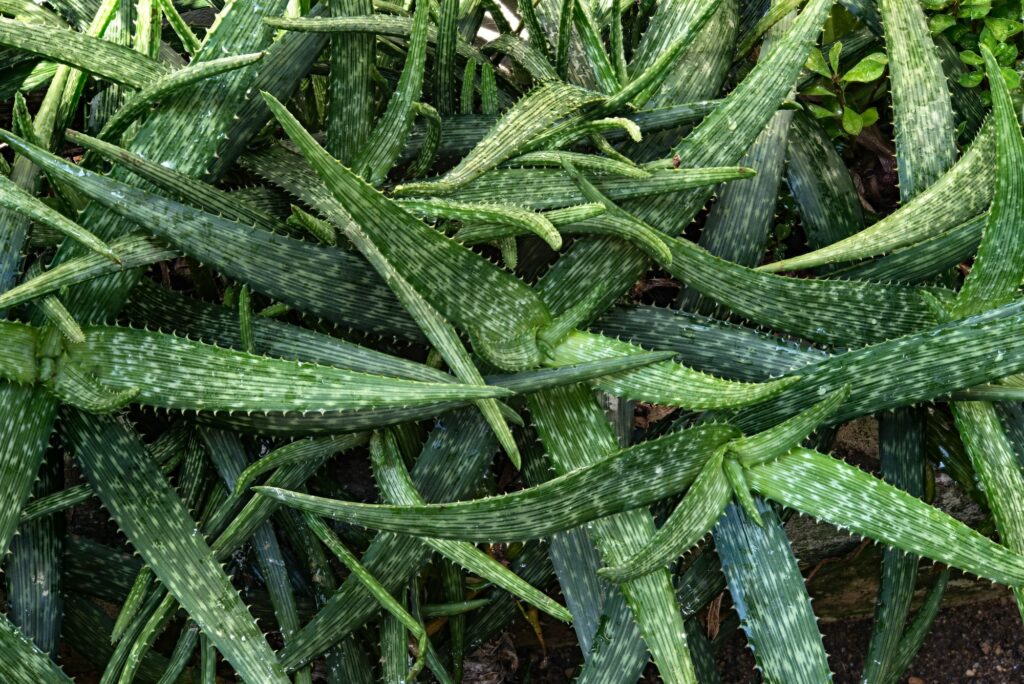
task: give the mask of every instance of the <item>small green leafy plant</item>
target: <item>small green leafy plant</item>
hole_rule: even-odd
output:
[[[926,638],[953,568],[1009,587],[1024,608],[1024,477],[1020,470],[1023,390],[1024,146],[1006,71],[1018,29],[1000,7],[961,4],[930,24],[915,0],[886,0],[833,12],[830,0],[781,1],[761,10],[732,1],[522,2],[514,13],[490,0],[393,3],[353,0],[175,3],[170,0],[0,1],[0,87],[8,104],[0,179],[0,519],[6,613],[0,617],[0,679],[7,683],[69,682],[72,673],[112,683],[459,681],[468,657],[523,617],[541,637],[549,620],[571,623],[579,645],[578,680],[633,683],[651,664],[668,684],[721,681],[698,614],[727,595],[752,653],[765,682],[830,682],[828,658],[785,522],[794,510],[882,544],[881,583],[863,682],[896,682]],[[857,135],[884,115],[894,131],[901,205],[867,226],[856,187],[831,139]],[[878,476],[829,455],[836,427],[872,415],[880,422]],[[943,468],[988,517],[974,529],[932,505],[935,469]],[[983,25],[962,66],[942,61],[934,34],[957,30],[961,19]],[[944,566],[916,614],[910,610],[922,558]],[[671,307],[639,302],[655,280],[679,290]],[[79,522],[102,508],[119,530]],[[989,80],[989,104],[968,88],[983,75]]]
[[[835,138],[843,132],[850,136],[857,136],[866,127],[874,125],[879,119],[878,107],[867,105],[878,99],[880,86],[884,90],[884,84],[878,84],[884,73],[889,59],[884,52],[876,52],[865,56],[849,69],[842,71],[839,65],[844,43],[836,40],[829,49],[827,57],[817,48],[812,49],[806,65],[807,69],[823,78],[801,90],[803,95],[816,98],[821,103],[809,102],[807,108],[814,118],[821,120],[826,130]],[[874,84],[866,87],[859,84]]]

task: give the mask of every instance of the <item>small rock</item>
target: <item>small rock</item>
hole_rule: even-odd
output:
[[[912,676],[907,679],[907,684],[925,684],[925,682],[921,677]]]

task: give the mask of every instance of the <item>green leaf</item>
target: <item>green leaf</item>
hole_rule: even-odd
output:
[[[151,107],[179,89],[188,87],[202,80],[256,63],[264,57],[264,53],[255,53],[228,57],[201,62],[171,73],[148,85],[122,105],[111,118],[107,120],[97,137],[109,141],[117,141],[134,120],[144,113]]]
[[[90,483],[128,538],[171,594],[176,598],[241,676],[254,681],[283,683],[289,681],[259,629],[227,577],[215,561],[212,552],[174,491],[148,457],[135,433],[113,418],[88,417],[78,412],[68,412],[61,423],[75,445],[75,452]]]
[[[873,53],[861,59],[861,60],[842,75],[841,80],[850,83],[868,83],[877,79],[882,75],[889,60],[887,56],[883,53]]]
[[[261,496],[273,498],[289,506],[365,527],[438,538],[474,541],[521,540],[535,538],[579,526],[589,521],[649,504],[685,489],[694,481],[704,464],[716,450],[738,434],[735,429],[722,425],[708,425],[680,432],[629,448],[536,486],[501,496],[452,503],[409,506],[367,504],[329,499],[271,487],[254,487]]]
[[[958,76],[958,83],[965,88],[974,88],[980,85],[984,78],[984,73],[981,71],[973,71],[962,73]]]
[[[44,653],[39,650],[30,640],[26,639],[6,617],[1,617],[0,622],[0,651],[5,663],[5,675],[12,684],[69,684],[73,681]]]
[[[813,48],[809,53],[807,61],[803,67],[826,78],[832,78],[832,73],[821,51]]]
[[[501,564],[472,545],[464,542],[426,538],[425,543],[458,565],[504,589],[559,620],[571,622],[573,617],[566,609],[524,581]],[[370,442],[371,458],[375,478],[385,498],[390,502],[407,505],[424,505],[424,500],[417,491],[401,459],[393,434],[389,430],[375,435]]]
[[[942,562],[1003,584],[1019,587],[1024,581],[1024,567],[1020,556],[993,542],[950,516],[912,496],[852,466],[811,450],[799,448],[782,458],[750,469],[747,474],[751,487],[770,499],[877,541]],[[915,525],[902,524],[907,520],[915,520]]]
[[[808,437],[831,416],[848,397],[850,392],[849,386],[845,386],[810,408],[762,432],[734,440],[729,444],[728,449],[744,467],[751,467],[759,463],[779,458]]]
[[[0,295],[0,309],[6,309],[70,286],[112,273],[175,258],[178,252],[167,248],[156,239],[140,236],[131,236],[112,242],[108,250],[118,256],[118,263],[97,252],[68,260],[32,278]]]
[[[416,5],[411,35],[403,69],[397,86],[384,112],[352,164],[353,171],[363,177],[372,185],[379,185],[385,178],[398,159],[412,125],[414,116],[413,103],[420,99],[425,67],[429,5]]]
[[[830,47],[828,57],[830,69],[834,73],[839,73],[839,60],[843,47],[842,42],[837,41]]]
[[[336,222],[351,216],[353,228],[365,233],[367,240],[379,250],[382,258],[394,266],[411,287],[442,315],[465,328],[477,352],[500,367],[511,370],[538,365],[540,352],[536,345],[536,331],[550,320],[546,308],[527,286],[409,215],[396,204],[379,194],[326,154],[278,102],[270,102],[277,117],[285,124],[289,134],[301,147],[313,168],[344,208],[340,216],[331,214]],[[398,228],[405,239],[395,239]],[[503,311],[503,316],[495,316],[496,310]]]
[[[895,212],[860,232],[836,243],[806,254],[761,266],[759,270],[774,272],[786,270],[800,270],[833,263],[857,260],[886,253],[903,246],[911,245],[932,236],[940,234],[973,218],[984,211],[991,201],[994,182],[994,125],[986,125],[976,136],[971,146],[947,172]]]
[[[114,390],[139,390],[133,401],[147,405],[196,410],[257,411],[312,411],[412,405],[437,401],[507,396],[509,392],[501,388],[468,386],[451,383],[426,383],[352,372],[326,366],[258,356],[204,344],[171,335],[125,328],[94,327],[85,329],[86,341],[67,350],[64,364],[68,369],[91,374],[102,384]]]
[[[985,62],[983,58],[977,53],[972,50],[964,50],[959,53],[961,61],[966,64],[974,66],[983,66]]]
[[[1021,303],[1017,302],[974,318],[950,324],[945,324],[917,333],[840,354],[814,364],[799,368],[800,379],[775,399],[739,411],[730,420],[746,432],[764,430],[818,401],[818,397],[849,384],[851,388],[850,396],[837,411],[830,422],[835,423],[882,410],[939,398],[963,388],[982,384],[985,376],[995,379],[1018,372],[1018,367],[1024,367],[1024,348],[1018,348],[1013,331],[1021,322]],[[890,372],[897,367],[901,369],[899,375]]]
[[[806,587],[781,521],[772,507],[757,499],[758,512],[764,526],[754,525],[737,505],[729,505],[713,531],[716,548],[732,599],[756,662],[766,681],[814,684],[831,681],[831,672]]]
[[[687,552],[709,533],[715,522],[722,514],[731,497],[732,491],[723,469],[724,447],[720,447],[706,462],[682,500],[662,526],[642,548],[619,565],[603,568],[598,573],[603,577],[618,583],[658,570]]]
[[[842,119],[842,125],[844,129],[849,135],[854,136],[859,135],[864,125],[861,116],[854,110],[848,106],[843,108]]]
[[[409,195],[449,194],[507,160],[530,150],[530,143],[542,134],[549,136],[558,131],[572,128],[581,120],[579,112],[585,107],[602,101],[602,96],[565,83],[549,83],[538,87],[516,102],[514,106],[501,117],[489,134],[454,167],[439,180],[401,185],[395,188],[396,194]]]
[[[994,196],[971,272],[967,277],[951,313],[958,317],[967,316],[993,308],[1009,301],[1017,296],[1019,286],[1024,277],[1024,238],[1016,226],[1016,219],[1024,210],[1024,141],[1007,86],[1001,78],[1000,69],[989,49],[982,45],[980,49],[985,59],[990,84],[996,133],[996,178]]]
[[[49,26],[0,18],[0,44],[34,53],[124,85],[142,89],[171,72],[165,65],[128,48],[81,33]]]
[[[948,14],[935,14],[929,18],[929,29],[932,34],[939,34],[956,25],[956,19],[952,16]]]
[[[416,276],[416,265],[411,261],[403,262],[404,273],[397,268],[391,258],[403,256],[400,250],[389,255],[378,246],[386,243],[379,231],[388,216],[379,214],[380,209],[388,209],[397,220],[403,213],[385,200],[374,212],[371,202],[355,214],[357,221],[348,225],[345,233],[389,285],[431,342],[459,378],[471,385],[484,385],[483,379],[467,352],[453,327],[416,288],[413,282],[405,280],[405,272]],[[320,174],[325,183],[330,183],[337,199],[344,199],[348,193],[366,191],[366,186],[350,173],[336,173],[343,167],[330,157],[286,110],[279,102],[270,98],[268,102],[274,114]],[[477,405],[516,467],[521,464],[518,448],[496,402],[480,401]],[[413,219],[405,222],[413,234],[435,236],[435,246],[448,246],[451,242]],[[333,204],[325,207],[337,222],[347,222],[346,208]],[[369,228],[369,234],[357,223],[360,217]],[[449,254],[465,256],[466,252],[449,250]],[[376,197],[373,193],[362,192],[364,198]],[[474,265],[481,266],[480,260],[470,260]],[[347,210],[353,214],[352,204],[347,204]],[[421,277],[416,282],[425,282]]]
[[[789,379],[758,384],[737,383],[698,372],[674,362],[665,362],[612,376],[596,379],[595,386],[609,394],[661,404],[684,406],[696,409],[721,408],[759,403],[781,392],[793,381]],[[561,366],[642,353],[640,349],[628,343],[589,333],[573,331],[554,349],[550,365]]]

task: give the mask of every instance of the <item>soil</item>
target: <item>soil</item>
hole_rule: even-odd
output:
[[[1024,632],[1016,605],[1008,591],[1003,598],[942,609],[919,654],[900,682],[906,684],[1007,684],[1024,682]],[[477,678],[465,677],[466,684],[492,684],[527,681],[537,684],[555,684],[572,681],[579,663],[579,650],[570,644],[551,649],[550,641],[559,641],[560,629],[551,624],[551,632],[545,635],[549,644],[546,662],[532,633],[525,629],[514,630],[515,655],[508,652],[509,636],[505,634],[498,643],[488,645],[487,655],[479,653],[480,661],[486,658],[495,664],[495,668],[482,667],[480,662],[471,671]],[[873,626],[870,618],[823,623],[821,627],[834,675],[834,684],[857,684]],[[734,637],[725,643],[717,658],[722,684],[757,684],[763,680],[754,669],[754,660],[741,632],[737,631]],[[650,666],[643,681],[658,682],[656,674]],[[508,664],[517,660],[520,666],[515,675],[508,674]],[[498,650],[506,655],[498,660],[492,656]]]

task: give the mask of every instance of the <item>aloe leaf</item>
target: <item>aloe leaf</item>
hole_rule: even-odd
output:
[[[939,610],[944,593],[950,577],[950,568],[942,571],[927,595],[924,602],[910,623],[899,645],[898,659],[893,666],[892,672],[905,672],[910,666],[926,637]]]
[[[39,343],[40,335],[38,329],[22,324],[6,321],[2,323],[3,331],[2,338],[4,343],[3,352],[0,356],[0,376],[18,385],[13,388],[18,389],[23,385],[30,385],[38,380],[38,363],[34,351]]]
[[[781,2],[773,3],[769,9],[750,30],[745,33],[737,46],[734,60],[738,61],[746,56],[757,42],[762,37],[789,15],[799,9],[803,0],[782,0]]]
[[[1019,492],[1024,491],[1024,476],[1021,472],[1016,454],[1008,438],[994,406],[988,402],[973,401],[969,402],[955,402],[951,406],[958,430],[995,520],[996,526],[1004,546],[1017,553],[1021,553],[1024,548],[1024,506],[1020,504]],[[1019,608],[1024,616],[1024,590],[1015,586],[1014,593]]]
[[[902,675],[902,670],[896,670],[896,663],[917,580],[919,558],[887,546],[883,549],[881,583],[875,608],[874,627],[866,656],[862,681],[891,681]],[[890,414],[882,414],[879,423],[879,451],[882,475],[886,481],[916,497],[921,497],[924,492],[924,416],[912,407],[903,407]]]
[[[704,464],[685,496],[666,521],[642,548],[622,563],[599,570],[601,576],[616,582],[623,582],[654,571],[665,566],[687,552],[709,533],[715,522],[722,514],[732,495],[732,490],[723,470],[723,456],[726,448],[720,447]]]
[[[253,544],[260,570],[267,588],[281,635],[285,642],[290,641],[300,627],[296,600],[282,554],[277,535],[271,525],[266,522],[255,529],[253,536]],[[239,492],[239,476],[244,472],[247,459],[244,447],[237,436],[227,433],[204,430],[201,434],[207,446],[211,461],[222,479],[233,495]],[[298,682],[311,682],[309,670],[295,675]]]
[[[742,409],[731,420],[744,431],[765,429],[807,407],[826,394],[850,384],[850,396],[829,420],[835,423],[882,410],[939,398],[962,389],[1018,372],[1018,366],[1024,366],[1024,357],[1014,343],[1021,324],[1019,303],[1005,306],[981,316],[955,323],[947,324],[871,346],[846,352],[800,369],[800,379],[779,396],[760,405]],[[895,377],[890,371],[898,366],[902,371]]]
[[[610,394],[658,403],[705,409],[756,404],[781,392],[794,381],[788,378],[759,384],[737,383],[701,373],[674,362],[664,362],[643,368],[597,379],[594,386]],[[574,331],[553,350],[553,357],[549,363],[558,366],[592,361],[615,356],[625,356],[640,353],[640,349],[628,343],[590,333]]]
[[[845,386],[808,409],[762,432],[737,439],[730,442],[728,449],[745,468],[782,456],[809,436],[814,430],[827,421],[849,396],[850,392],[849,386]]]
[[[363,566],[352,552],[348,550],[337,536],[319,519],[308,513],[304,518],[306,523],[311,529],[380,603],[382,607],[399,620],[403,626],[419,639],[419,654],[408,674],[408,678],[414,678],[424,663],[429,647],[429,643],[426,628],[392,597],[386,588]],[[451,683],[451,679],[443,669],[439,669],[437,664],[431,662],[431,669],[439,681]]]
[[[723,572],[754,658],[766,681],[777,682],[829,682],[832,676],[805,584],[778,516],[770,506],[757,499],[758,512],[765,525],[754,525],[736,505],[729,505],[714,530],[714,537]],[[786,624],[786,629],[779,629],[779,624]]]
[[[492,223],[509,225],[536,235],[545,241],[552,249],[557,250],[562,247],[562,238],[554,224],[542,214],[515,206],[495,203],[489,204],[456,202],[442,199],[412,199],[400,201],[399,205],[414,214],[426,218],[436,218],[453,219],[470,223]]]
[[[806,254],[761,266],[760,270],[775,272],[785,270],[799,270],[846,261],[853,261],[886,253],[895,249],[916,243],[949,230],[985,211],[992,199],[995,176],[994,151],[994,125],[986,125],[979,132],[970,147],[944,175],[895,212],[848,238]]]
[[[565,162],[569,162],[575,167],[595,171],[620,175],[633,178],[649,178],[651,173],[630,162],[596,155],[558,150],[560,151],[538,151],[530,152],[510,160],[509,164],[519,166],[543,166],[564,167]]]
[[[658,348],[675,351],[677,360],[686,366],[715,375],[751,382],[758,382],[784,375],[797,373],[799,368],[826,359],[829,353],[799,342],[683,311],[646,305],[642,306],[622,306],[611,309],[592,325],[591,329],[607,337],[625,340],[647,348]]]
[[[115,391],[137,389],[136,401],[143,404],[196,410],[281,411],[302,411],[383,406],[405,406],[448,399],[466,399],[505,396],[511,393],[501,388],[464,386],[452,383],[425,383],[352,372],[331,367],[257,356],[195,342],[171,335],[131,329],[98,327],[86,329],[86,342],[67,350],[66,367],[91,374],[100,382]],[[194,381],[184,382],[182,373],[196,373]]]
[[[0,617],[0,651],[3,655],[5,663],[5,675],[14,684],[70,684],[71,680],[50,658],[27,639],[4,617]]]
[[[982,45],[981,50],[989,77],[993,103],[993,115],[996,131],[996,179],[993,201],[974,262],[951,313],[959,317],[975,314],[1012,300],[1017,294],[1019,285],[1024,278],[1024,239],[1016,228],[1014,217],[1019,217],[1024,209],[1024,176],[1020,171],[1024,158],[1024,141],[1010,96],[998,64],[988,48]]]
[[[480,49],[486,53],[497,52],[507,55],[526,70],[536,83],[558,80],[558,74],[545,54],[519,38],[508,34],[503,34],[486,44]]]
[[[921,297],[922,289],[865,282],[799,279],[757,272],[712,256],[688,241],[675,239],[668,242],[673,252],[673,261],[668,270],[694,289],[738,314],[781,331],[790,332],[809,340],[832,344],[855,346],[892,338],[936,323],[935,315]],[[932,289],[937,295],[945,291]]]
[[[284,232],[284,227],[279,220],[251,206],[237,197],[214,186],[194,179],[167,166],[149,161],[127,150],[79,132],[69,130],[64,133],[67,140],[95,152],[124,167],[186,203],[227,219],[269,231]]]
[[[263,20],[270,27],[289,31],[321,33],[364,33],[405,38],[412,36],[413,19],[409,17],[378,14],[360,14],[326,18],[286,18],[265,16]],[[469,59],[475,65],[486,60],[476,49],[464,40],[457,40],[456,51],[459,56]],[[437,29],[433,26],[427,26],[427,43],[437,43]]]
[[[326,146],[330,153],[346,164],[351,165],[370,134],[373,120],[373,96],[370,79],[370,69],[375,61],[375,35],[362,33],[358,34],[338,34],[331,37],[329,50],[330,70],[326,119],[327,135]],[[372,14],[373,8],[371,0],[329,0],[328,5],[332,17]],[[442,92],[435,90],[440,98]]]
[[[571,20],[582,45],[584,53],[590,65],[600,91],[610,95],[619,89],[620,83],[615,69],[605,49],[600,30],[595,19],[589,3],[583,0],[573,2]]]
[[[690,485],[706,461],[715,450],[737,434],[734,429],[723,425],[709,425],[678,433],[626,449],[539,485],[502,496],[443,504],[409,505],[366,504],[329,499],[277,488],[253,487],[262,496],[274,498],[292,507],[371,528],[439,538],[472,541],[520,540],[537,538],[581,525],[589,521],[649,504],[678,492]]]
[[[237,476],[232,486],[232,496],[240,496],[247,492],[253,482],[267,472],[286,466],[300,463],[311,460],[323,460],[346,446],[344,442],[340,442],[332,437],[304,440],[299,440],[278,448],[244,468]]]
[[[111,642],[115,644],[120,641],[141,610],[153,584],[153,574],[151,568],[144,566],[137,575],[119,611],[111,632]]]
[[[178,498],[154,465],[133,433],[115,420],[68,413],[62,423],[75,443],[77,456],[89,480],[106,507],[118,521],[126,535],[170,592],[175,596],[241,676],[255,681],[286,682],[286,678],[264,638],[226,576],[215,562],[212,553]],[[161,508],[161,516],[153,516],[154,505]],[[180,571],[182,567],[188,568],[187,574]]]
[[[134,636],[127,654],[123,668],[118,679],[118,684],[130,684],[134,679],[142,662],[144,655],[149,652],[153,643],[174,616],[177,606],[177,602],[172,595],[160,592],[162,599],[160,603]]]
[[[75,109],[85,75],[65,65],[55,67],[52,79],[32,124],[32,136],[47,146],[51,145],[67,113]],[[18,213],[7,211],[3,218],[3,237],[0,241],[0,283],[5,290],[15,282],[17,264],[22,260],[22,253],[30,222]],[[39,179],[38,171],[28,159],[16,159],[10,173],[11,181],[31,194],[35,192]],[[111,19],[118,5],[117,0],[104,0],[84,28],[88,36],[95,36],[101,34]]]
[[[670,359],[674,353],[661,351],[634,353],[636,349],[631,349],[629,354],[619,355],[553,368],[535,370],[506,375],[487,376],[488,384],[500,386],[520,394],[524,394],[582,382],[593,381],[610,376],[622,374]]]
[[[452,561],[517,596],[559,620],[570,623],[573,617],[565,608],[525,582],[502,565],[470,544],[463,542],[428,538],[424,540],[426,544]],[[389,430],[371,437],[370,449],[375,478],[385,498],[394,503],[408,505],[424,505],[424,500],[416,490],[400,456],[393,434]]]
[[[938,53],[932,40],[924,11],[918,3],[901,0],[881,0],[879,8],[883,26],[890,39],[886,41],[886,50],[889,56],[890,84],[901,200],[907,201],[935,183],[956,160],[955,124],[949,90]]]
[[[396,204],[380,195],[324,152],[279,103],[271,105],[293,139],[303,148],[310,163],[353,221],[350,230],[366,235],[367,241],[379,250],[382,260],[394,265],[413,290],[446,318],[465,328],[477,352],[501,368],[514,369],[538,365],[540,352],[536,345],[536,331],[550,320],[547,311],[529,288],[409,215]],[[502,321],[495,316],[497,305],[502,312]],[[483,296],[485,282],[489,291]],[[400,233],[405,239],[395,239]]]
[[[937,275],[969,259],[976,253],[988,214],[982,214],[945,232],[878,258],[849,267],[837,268],[834,277],[914,284],[931,280]]]
[[[1024,581],[1024,566],[1019,555],[991,541],[950,516],[893,486],[843,462],[811,450],[796,448],[783,458],[749,469],[746,474],[751,487],[768,498],[880,542],[933,559],[1003,584],[1019,587]],[[905,520],[916,520],[912,527],[901,523]]]
[[[199,634],[198,629],[193,623],[189,622],[182,629],[169,658],[169,664],[156,684],[174,684],[190,661],[198,641]]]
[[[656,231],[621,209],[605,196],[582,174],[578,172],[570,159],[566,158],[561,161],[563,167],[571,178],[576,182],[584,196],[591,202],[604,205],[608,213],[603,221],[592,222],[607,227],[617,228],[620,235],[632,240],[646,252],[653,255],[656,261],[667,266],[671,263],[672,257],[670,249],[658,235]]]
[[[528,151],[528,147],[540,134],[551,135],[553,130],[563,130],[571,127],[581,109],[601,101],[601,96],[567,84],[555,82],[539,86],[522,98],[498,120],[491,132],[452,169],[439,180],[427,182],[401,185],[394,189],[397,194],[413,195],[428,194],[449,194],[511,158]],[[553,124],[568,116],[570,121],[563,121],[552,129]]]
[[[280,358],[318,363],[378,375],[390,376],[430,382],[453,382],[453,376],[425,365],[288,323],[257,316],[253,321],[254,344],[262,353]],[[240,324],[236,310],[184,296],[143,281],[134,291],[124,313],[133,324],[169,331],[176,331],[210,344],[241,349]]]
[[[496,195],[508,198],[521,206],[537,209],[549,209],[578,205],[588,201],[576,183],[560,170],[536,168],[494,169],[449,195],[451,199],[463,201],[490,201]],[[666,194],[687,189],[712,186],[724,182],[752,177],[755,172],[744,167],[652,169],[648,178],[638,179],[596,175],[587,177],[603,195],[616,202],[628,199]]]
[[[555,44],[555,70],[559,78],[563,81],[568,81],[570,49],[573,37],[573,16],[577,0],[560,0],[560,9],[558,15],[557,42]]]
[[[360,297],[371,297],[368,285],[378,288],[385,304],[371,316],[351,313],[339,293],[340,289],[354,280],[343,273],[366,273],[370,270],[359,260],[343,251],[261,231],[196,210],[68,164],[52,156],[42,157],[37,150],[30,153],[26,149],[26,157],[30,154],[40,165],[105,206],[135,222],[162,233],[161,237],[188,247],[182,249],[199,260],[220,266],[221,270],[271,297],[307,311],[343,320],[361,321],[368,327],[380,325],[387,330],[401,330],[403,320],[408,320],[383,284],[372,275],[357,288]],[[281,268],[281,264],[290,261],[307,264],[299,271]],[[420,333],[409,321],[409,336],[418,337]],[[97,287],[108,279],[96,280]],[[321,297],[318,288],[325,288]],[[388,311],[388,299],[393,303]]]
[[[246,117],[236,119],[246,108],[246,92],[253,80],[253,67],[249,66],[200,81],[191,88],[179,90],[141,124],[129,148],[146,158],[195,177],[208,174],[209,179],[216,179],[223,169],[211,164],[227,164],[235,159],[234,146],[249,140],[243,134],[225,138],[223,134],[234,132],[234,124],[248,124]],[[283,10],[284,0],[271,0],[261,3],[233,3],[226,6],[205,36],[202,50],[195,60],[202,61],[238,54],[248,54],[262,50],[271,43],[272,32],[263,26],[261,13]],[[66,299],[69,309],[81,321],[104,320],[117,311],[131,286],[138,280],[138,270],[102,278],[73,290]],[[102,239],[112,239],[134,230],[130,223],[107,211],[106,207],[93,203],[83,213],[80,221]],[[187,126],[193,144],[186,146],[180,145],[182,126]],[[203,114],[183,121],[181,111],[195,111]],[[58,252],[58,261],[68,258],[71,248]],[[116,169],[112,176],[119,179],[128,178],[127,174]]]
[[[263,58],[264,53],[255,53],[228,57],[201,62],[192,67],[178,70],[169,74],[144,88],[128,100],[104,125],[97,137],[101,139],[113,141],[118,140],[131,123],[155,103],[160,101],[176,90],[190,86],[201,80],[250,65]]]
[[[438,112],[443,116],[450,116],[456,112],[455,100],[456,80],[455,62],[460,4],[454,0],[442,1],[437,30],[437,44],[433,74],[433,86]]]
[[[699,239],[698,245],[716,257],[748,267],[756,266],[762,260],[773,225],[792,112],[779,111],[769,122],[740,162],[743,166],[756,168],[759,175],[745,183],[727,185],[722,189],[718,200],[709,212]],[[707,309],[707,303],[702,301],[702,296],[691,288],[686,288],[677,297],[677,308],[696,310]]]
[[[797,202],[804,234],[811,249],[815,250],[850,236],[864,227],[863,212],[858,194],[849,171],[833,145],[819,126],[801,112],[793,115],[787,140],[786,161],[786,179],[790,193]],[[871,278],[882,282],[892,280],[888,278]]]
[[[52,659],[56,658],[60,639],[63,608],[62,565],[64,530],[63,520],[47,517],[26,523],[23,518],[18,527],[18,533],[12,541],[10,554],[5,563],[5,576],[7,587],[8,617],[21,633]],[[39,469],[39,478],[35,484],[33,493],[36,500],[46,496],[58,488],[63,480],[63,459],[52,458]]]
[[[352,169],[373,185],[379,185],[394,165],[404,145],[414,118],[412,104],[420,98],[425,64],[429,5],[425,3],[416,7],[408,50],[400,79],[385,111],[354,161]]]
[[[23,524],[39,518],[63,511],[89,500],[93,495],[91,488],[87,485],[76,485],[36,499],[25,505],[21,513],[20,523]]]
[[[640,678],[648,660],[647,650],[631,611],[620,590],[609,593],[601,611],[601,622],[594,638],[594,644],[576,680],[580,684],[613,684],[631,682]],[[686,640],[692,644],[689,632]]]
[[[63,364],[45,384],[48,389],[65,403],[93,413],[109,413],[125,407],[139,395],[139,389],[133,386],[118,390],[107,386],[89,373],[72,364]]]
[[[729,0],[723,0],[708,25],[696,34],[694,41],[674,63],[671,71],[660,88],[649,100],[650,105],[662,107],[671,104],[677,104],[688,99],[698,99],[716,96],[729,69],[737,26],[737,4]],[[686,0],[675,0],[657,6],[649,26],[641,38],[628,67],[630,77],[635,79],[639,73],[649,68],[680,35],[692,31],[691,25],[703,4]]]
[[[769,55],[760,61],[753,71],[675,150],[684,166],[702,166],[735,163],[739,160],[790,91],[805,60],[809,46],[820,30],[830,6],[827,0],[814,0],[807,5]],[[561,314],[584,298],[592,302],[591,314],[604,309],[633,283],[646,265],[646,259],[638,251],[623,245],[610,246],[606,240],[590,240],[576,245],[560,259],[538,284],[538,290],[553,314]],[[677,234],[697,212],[710,193],[709,189],[690,192],[684,198],[674,197],[624,208],[638,218],[658,228],[666,228],[670,234]],[[596,272],[604,274],[598,297],[586,274]]]
[[[84,341],[85,337],[84,333],[74,318],[56,296],[45,296],[36,305],[37,311],[51,324],[58,329],[67,341],[74,344]]]
[[[394,210],[394,206],[385,200],[375,211],[370,202],[355,214],[371,225],[370,235],[357,223],[350,223],[343,207],[331,212],[336,221],[348,223],[346,232],[349,238],[389,285],[434,346],[461,379],[469,385],[484,385],[483,379],[451,325],[399,270],[391,259],[402,256],[400,252],[388,254],[378,246],[384,242],[379,231],[390,215],[377,213],[381,209]],[[366,190],[366,186],[326,153],[278,101],[268,100],[272,110],[289,135],[300,147],[325,181],[333,184],[337,196],[344,197],[346,192]],[[476,404],[515,466],[519,467],[520,459],[517,446],[496,402],[492,401],[481,401]],[[448,240],[414,220],[405,224],[414,227],[422,234],[441,237],[439,245],[448,245]],[[362,192],[362,198],[366,199],[375,195]],[[406,271],[413,264],[405,263]],[[376,241],[370,236],[376,232]]]
[[[0,421],[0,471],[3,475],[0,479],[0,492],[8,504],[0,508],[0,549],[8,550],[18,524],[20,513],[31,493],[34,480],[43,461],[56,415],[56,407],[48,394],[42,389],[7,382],[0,384],[0,416],[19,416],[17,420],[11,419]],[[32,359],[28,364],[16,366],[17,373],[33,372],[36,360]],[[12,355],[7,351],[11,345],[3,344],[5,353],[0,355],[4,362]],[[22,360],[13,355],[16,362]]]
[[[670,71],[681,54],[690,47],[699,33],[715,14],[719,6],[718,0],[700,4],[688,18],[686,25],[674,36],[663,52],[656,57],[643,71],[633,74],[632,79],[610,98],[604,107],[604,111],[613,111],[630,102],[641,107],[652,97],[670,75]],[[671,10],[667,7],[661,11],[666,12]]]
[[[540,436],[556,472],[564,478],[572,477],[574,472],[586,472],[610,461],[601,459],[614,453],[619,443],[591,393],[584,388],[561,388],[530,396],[528,402]],[[695,675],[685,638],[685,629],[673,597],[671,582],[666,571],[659,571],[619,585],[664,682],[695,682]],[[592,537],[605,562],[614,566],[635,552],[653,535],[653,522],[649,513],[641,509],[606,518],[594,523]],[[679,451],[685,453],[695,443],[688,442]],[[694,433],[705,438],[709,433]]]
[[[496,445],[485,422],[475,412],[457,411],[450,414],[432,431],[411,473],[417,489],[427,501],[449,500],[470,495],[476,488],[485,469],[491,462]],[[289,669],[303,664],[341,640],[360,626],[380,608],[358,581],[350,578],[302,630],[295,640],[281,651],[280,659]],[[392,591],[396,591],[414,577],[429,557],[431,551],[415,538],[386,534],[377,536],[363,555],[363,563]],[[273,507],[273,501],[261,496],[253,498],[251,505]],[[451,468],[451,462],[460,462],[460,468]]]
[[[4,18],[0,18],[0,44],[31,52],[128,86],[142,88],[169,73],[169,68],[132,50],[79,32]]]
[[[215,557],[223,562],[241,545],[252,536],[262,523],[266,522],[277,508],[261,497],[254,497],[246,502],[242,509],[236,513],[235,500],[229,499],[221,505],[211,516],[207,526],[215,538],[211,545]],[[309,459],[284,466],[269,476],[266,482],[268,486],[297,487],[314,475],[327,459],[328,455],[324,455],[319,459]],[[365,443],[367,437],[364,433],[338,437],[337,451],[345,451]]]
[[[0,295],[0,309],[5,309],[52,293],[63,288],[126,269],[133,268],[175,258],[178,252],[168,248],[155,239],[141,236],[130,236],[112,242],[110,249],[118,255],[118,262],[111,261],[107,256],[93,253],[68,260],[30,279]]]

